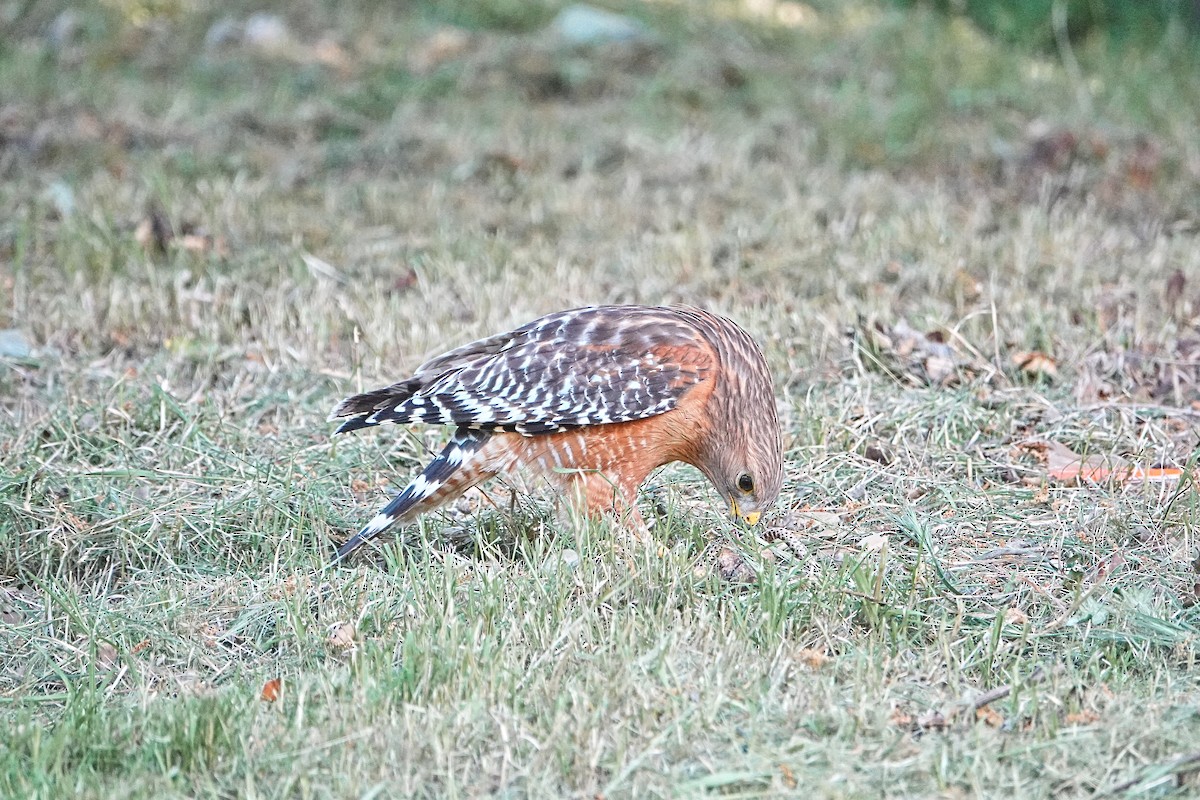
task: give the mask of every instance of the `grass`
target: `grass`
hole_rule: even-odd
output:
[[[538,34],[557,6],[500,3],[282,7],[293,41],[280,52],[203,45],[217,14],[201,5],[78,5],[79,32],[56,48],[45,42],[54,4],[0,3],[12,31],[0,53],[0,329],[18,329],[32,351],[0,358],[0,793],[3,797],[670,796],[1186,796],[1196,790],[1197,710],[1196,499],[1194,485],[1064,485],[1049,480],[1031,442],[1165,466],[1195,467],[1199,153],[1194,58],[1179,41],[1142,52],[1077,41],[1079,71],[990,40],[960,20],[866,4],[618,5],[662,34],[652,50],[559,51]],[[778,508],[757,532],[736,530],[695,471],[669,467],[645,487],[662,554],[616,552],[607,529],[556,514],[552,497],[502,490],[427,519],[373,559],[328,569],[331,550],[416,469],[440,433],[411,429],[332,439],[325,414],[344,393],[397,378],[428,354],[560,308],[595,302],[689,302],[734,314],[765,346],[786,426],[787,482]],[[426,50],[448,23],[469,31],[460,49]],[[1013,355],[1036,350],[1053,360],[1055,375],[1024,370]],[[737,580],[713,567],[732,556]],[[228,6],[235,20],[261,8]]]

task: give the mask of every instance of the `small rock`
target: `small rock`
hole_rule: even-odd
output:
[[[580,557],[577,552],[569,548],[567,548],[556,554],[552,554],[542,565],[542,571],[547,574],[553,574],[561,570],[571,572],[579,565]]]
[[[261,12],[251,15],[245,22],[242,34],[243,44],[270,53],[278,52],[287,47],[290,42],[290,34],[286,24],[282,17],[270,13]]]
[[[60,220],[65,219],[72,215],[75,209],[75,196],[72,187],[63,181],[55,181],[46,189],[46,194]]]
[[[649,31],[639,22],[629,17],[585,4],[573,4],[563,9],[551,23],[550,30],[566,43],[572,45],[591,45],[612,42],[625,42],[646,41],[651,38]]]
[[[219,50],[233,45],[243,39],[244,33],[242,24],[233,17],[225,16],[214,22],[207,31],[204,40],[204,48],[208,51]]]
[[[21,358],[28,358],[32,353],[32,348],[22,331],[15,329],[0,330],[0,357]]]
[[[887,449],[882,445],[878,443],[869,443],[864,450],[864,456],[868,459],[886,466],[890,464],[892,459]]]
[[[61,50],[74,44],[78,37],[81,26],[81,21],[79,13],[73,9],[66,9],[59,13],[54,19],[47,32],[47,39],[50,45],[56,50]]]

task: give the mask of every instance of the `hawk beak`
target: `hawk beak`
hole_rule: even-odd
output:
[[[747,512],[743,514],[740,509],[736,498],[730,498],[730,504],[732,516],[736,518],[739,517],[751,527],[755,526],[758,522],[762,513],[758,511]]]

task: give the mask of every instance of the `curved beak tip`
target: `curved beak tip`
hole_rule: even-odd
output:
[[[761,512],[757,511],[742,513],[736,499],[731,499],[730,502],[732,516],[736,518],[740,517],[747,524],[752,527],[757,524],[761,516]]]

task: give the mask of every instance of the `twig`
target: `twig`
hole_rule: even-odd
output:
[[[979,695],[969,706],[972,711],[977,711],[992,703],[1005,698],[1011,694],[1014,684],[1003,684]],[[1039,665],[1029,675],[1024,682],[1024,686],[1031,686],[1041,682],[1046,676],[1046,671]],[[951,716],[966,707],[951,711]]]
[[[976,711],[994,702],[1002,699],[1010,695],[1012,690],[1012,684],[1004,684],[980,695],[973,701],[972,710]],[[1039,665],[1028,677],[1025,682],[1026,687],[1040,682],[1045,676],[1045,672]]]
[[[1136,776],[1120,783],[1095,795],[1096,798],[1117,795],[1147,780],[1158,778],[1184,771],[1182,768],[1200,764],[1200,749],[1177,757],[1167,762],[1144,769]]]
[[[943,714],[936,710],[927,713],[918,719],[918,727],[944,729],[954,722],[963,712],[968,710],[976,712],[992,703],[1007,697],[1012,693],[1014,685],[1010,683],[998,686],[981,694],[971,701],[962,703]],[[1023,682],[1023,686],[1032,686],[1042,681],[1046,676],[1046,671],[1038,665]]]
[[[1042,546],[1032,547],[1002,547],[993,549],[967,560],[948,565],[955,567],[972,565],[993,559],[1014,556],[1048,556],[1051,552],[1049,548]]]

